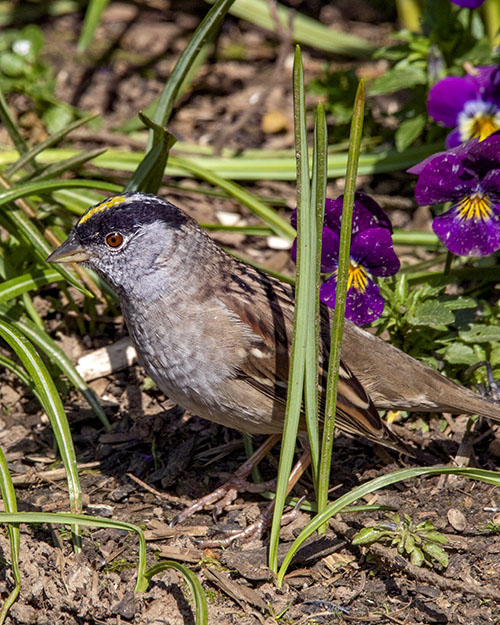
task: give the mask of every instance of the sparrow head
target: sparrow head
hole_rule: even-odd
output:
[[[112,197],[88,209],[73,228],[66,241],[47,258],[48,262],[81,263],[96,271],[114,287],[119,294],[130,293],[139,282],[143,282],[160,268],[164,271],[168,269],[170,261],[175,257],[177,265],[192,244],[188,242],[194,232],[203,233],[194,220],[178,208],[166,200],[151,195],[139,193],[132,193]]]

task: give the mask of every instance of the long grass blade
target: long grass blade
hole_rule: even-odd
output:
[[[158,105],[152,121],[164,129],[170,118],[177,95],[192,64],[204,45],[216,32],[234,0],[217,0],[207,13],[191,37],[187,45],[180,56],[161,94]],[[151,149],[154,143],[154,135],[152,130],[149,136],[147,151]]]
[[[211,170],[184,159],[176,159],[177,163],[185,170],[217,186],[246,206],[257,216],[261,219],[277,234],[288,240],[293,240],[296,234],[295,229],[274,210],[238,184],[220,177]]]
[[[326,119],[323,106],[319,103],[316,110],[313,144],[313,159],[310,207],[308,216],[310,235],[309,259],[306,268],[308,272],[309,292],[311,311],[307,323],[308,335],[306,352],[304,392],[305,413],[311,456],[311,465],[316,491],[318,486],[319,454],[318,401],[318,374],[320,327],[320,307],[319,294],[321,279],[321,254],[323,221],[326,190],[327,146],[327,136]]]
[[[97,117],[97,114],[87,116],[72,123],[60,130],[51,134],[47,139],[38,143],[26,151],[14,164],[7,168],[5,174],[8,178],[21,169],[28,166],[36,166],[36,162],[34,160],[39,154],[55,144],[74,130],[89,122]]]
[[[0,523],[33,523],[38,524],[42,523],[71,525],[104,528],[118,529],[137,533],[139,541],[139,557],[138,564],[137,581],[135,589],[136,592],[144,592],[148,586],[148,580],[145,575],[146,571],[146,541],[142,530],[137,526],[131,523],[116,520],[73,513],[18,512],[18,513],[0,513]]]
[[[269,157],[265,151],[251,151],[248,156],[242,155],[234,155],[226,157],[220,157],[191,154],[187,158],[174,148],[169,158],[169,163],[165,175],[186,177],[185,161],[189,161],[193,168],[197,166],[208,169],[221,178],[236,180],[295,180],[295,157],[291,155]],[[443,142],[410,147],[402,152],[387,150],[365,154],[359,158],[359,175],[370,175],[405,170],[437,152],[444,149]],[[141,154],[111,149],[94,159],[93,165],[101,168],[129,172],[134,172],[143,158]],[[348,155],[344,153],[334,153],[329,156],[328,171],[328,179],[344,178]],[[45,150],[38,158],[38,163],[51,163],[65,159],[78,153],[78,151],[66,148]],[[14,162],[20,157],[15,150],[6,150],[0,153],[0,166]],[[102,181],[95,180],[94,188],[101,188]]]
[[[12,569],[14,577],[14,587],[5,600],[0,611],[0,625],[3,625],[8,612],[19,594],[21,586],[21,576],[19,568],[20,537],[19,524],[13,523],[7,527],[9,537],[12,565]],[[9,513],[17,513],[17,502],[14,487],[3,451],[0,448],[0,490],[5,509]]]
[[[205,594],[202,585],[194,573],[187,567],[177,562],[170,560],[165,560],[159,562],[146,571],[145,575],[149,582],[153,576],[158,574],[167,569],[173,569],[177,571],[182,575],[194,598],[196,607],[195,614],[195,621],[196,625],[208,625],[208,608]]]
[[[298,225],[296,285],[296,294],[293,333],[289,371],[286,411],[279,464],[274,511],[271,530],[269,553],[269,568],[277,572],[279,536],[282,515],[295,449],[298,427],[301,413],[304,381],[306,345],[308,336],[307,321],[313,317],[312,305],[313,301],[308,290],[308,275],[309,247],[312,233],[307,230],[313,220],[307,219],[310,206],[309,167],[307,155],[307,138],[305,117],[306,113],[303,68],[300,50],[297,46],[294,59],[293,80],[295,143],[297,158],[297,221]]]
[[[90,0],[87,7],[81,34],[78,43],[78,52],[83,53],[89,45],[91,43],[98,25],[101,16],[108,4],[110,0]]]
[[[332,330],[323,432],[319,473],[318,508],[320,512],[326,507],[329,483],[335,421],[335,410],[336,406],[342,339],[348,283],[348,276],[350,260],[349,256],[350,246],[352,217],[357,171],[363,124],[364,104],[364,85],[362,79],[358,87],[354,105],[353,120],[351,125],[349,158],[347,168],[341,225],[335,306]]]
[[[378,477],[364,484],[353,489],[333,502],[309,522],[296,539],[285,556],[278,575],[278,584],[281,585],[291,561],[306,539],[322,526],[332,517],[351,504],[371,493],[399,482],[424,476],[434,476],[444,474],[457,475],[485,482],[500,487],[500,473],[491,471],[467,467],[463,468],[440,466],[442,467],[419,467],[399,470],[383,476]]]
[[[109,421],[94,392],[83,379],[65,353],[46,332],[36,327],[35,324],[27,319],[23,319],[20,314],[12,314],[12,310],[4,313],[0,310],[0,316],[23,332],[27,337],[47,355],[51,363],[55,364],[74,386],[80,391],[104,426],[109,431],[111,428]]]
[[[295,13],[293,23],[293,34],[294,42],[310,46],[314,48],[335,54],[364,58],[370,56],[374,49],[373,44],[362,38],[337,30],[333,30],[317,21],[299,13]],[[265,0],[238,0],[230,10],[231,14],[274,32],[275,26],[269,5]],[[288,25],[290,9],[277,3],[277,12],[284,29]]]
[[[42,402],[42,406],[50,421],[62,460],[66,471],[71,509],[77,512],[81,510],[81,491],[77,468],[76,456],[66,415],[54,383],[44,363],[34,348],[24,335],[10,323],[0,319],[0,335],[18,356],[37,390]]]
[[[11,139],[19,154],[23,155],[29,150],[28,145],[20,133],[14,120],[10,112],[9,108],[1,90],[0,91],[0,117]]]
[[[36,273],[24,274],[15,278],[5,281],[0,284],[0,303],[13,299],[31,290],[36,290],[45,285],[64,280],[58,272],[49,268],[48,270],[41,270]]]

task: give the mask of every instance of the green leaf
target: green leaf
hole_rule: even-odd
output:
[[[432,542],[423,543],[422,547],[423,551],[434,559],[438,561],[445,569],[448,565],[448,554],[444,551],[442,547]]]
[[[368,545],[378,541],[389,533],[387,532],[388,531],[374,525],[374,527],[366,527],[362,529],[356,534],[352,540],[352,545]]]
[[[424,555],[422,551],[419,547],[415,547],[411,553],[410,560],[413,565],[420,567],[423,563],[425,559]]]
[[[413,535],[409,534],[408,534],[405,540],[404,548],[407,553],[411,554],[415,548],[415,539]]]
[[[381,95],[412,87],[421,84],[427,84],[427,74],[423,67],[416,66],[415,64],[404,64],[396,66],[377,79],[373,82],[369,92],[369,96]]]
[[[443,304],[443,305],[451,310],[472,309],[477,309],[478,305],[477,300],[471,297],[460,296],[451,298],[443,297],[439,299]]]
[[[455,318],[452,312],[441,301],[432,301],[428,300],[416,306],[414,310],[408,315],[408,324],[415,326],[426,326],[437,329],[441,329],[453,323]]]
[[[27,67],[27,63],[23,58],[16,54],[9,51],[5,51],[0,54],[0,65],[2,72],[6,75],[10,77],[15,78],[22,76],[26,73]]]
[[[395,134],[395,140],[396,146],[399,151],[403,151],[412,144],[415,139],[421,134],[428,118],[423,113],[410,119],[403,121],[399,126]]]
[[[447,346],[444,352],[442,352],[443,359],[452,364],[458,364],[471,365],[476,363],[477,359],[473,348],[460,342],[454,342]]]
[[[63,130],[67,125],[73,121],[74,117],[74,113],[70,107],[63,105],[53,105],[43,115],[43,119],[49,132],[54,133]]]
[[[425,531],[422,535],[424,539],[435,542],[441,544],[448,544],[448,539],[446,536],[435,530],[428,530],[430,531]]]
[[[500,340],[500,327],[492,325],[471,324],[469,330],[459,331],[459,335],[462,340],[468,343],[499,342]]]

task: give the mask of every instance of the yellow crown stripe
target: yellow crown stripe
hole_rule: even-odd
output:
[[[84,223],[91,218],[96,214],[104,211],[114,206],[116,206],[122,203],[127,199],[126,196],[115,196],[95,206],[82,216],[79,222],[79,226]]]

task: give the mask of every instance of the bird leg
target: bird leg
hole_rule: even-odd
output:
[[[175,516],[170,524],[172,526],[187,519],[195,513],[212,504],[216,504],[214,511],[215,515],[220,514],[224,507],[233,501],[237,496],[238,492],[261,492],[268,489],[274,482],[268,482],[257,484],[250,483],[246,479],[252,471],[274,446],[280,439],[282,435],[274,434],[267,438],[265,442],[241,465],[228,481],[212,492],[196,501],[182,512]]]
[[[245,540],[251,537],[261,537],[265,530],[271,526],[274,511],[275,501],[272,500],[257,520],[243,530],[235,532],[223,539],[203,540],[198,545],[203,548],[212,547],[226,547],[236,540]],[[293,468],[288,481],[286,493],[288,495],[310,464],[311,458],[309,449],[306,449],[301,456]],[[281,525],[286,525],[295,519],[300,508],[303,498],[301,498],[291,512],[282,515],[281,521]]]

